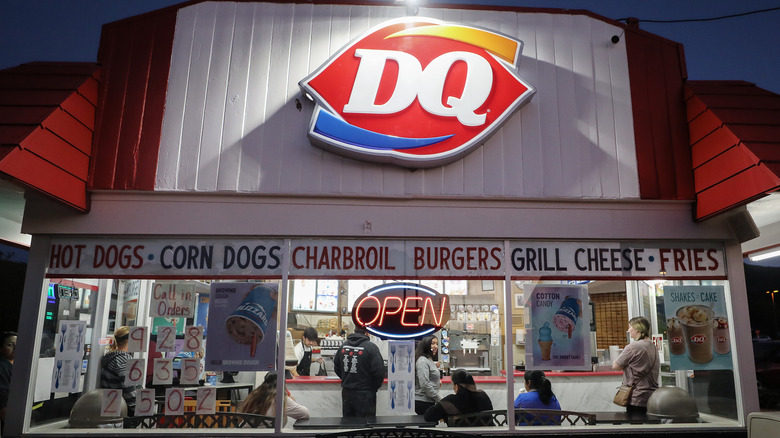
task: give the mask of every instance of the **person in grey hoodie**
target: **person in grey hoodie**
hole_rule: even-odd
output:
[[[385,367],[379,348],[371,342],[365,331],[362,327],[356,327],[355,332],[349,336],[336,353],[334,357],[334,366],[336,374],[341,378],[342,394],[342,412],[344,417],[369,417],[376,416],[376,393],[383,383],[385,376]]]
[[[416,379],[415,394],[415,412],[419,415],[423,415],[426,411],[430,407],[440,400],[439,389],[441,385],[440,380],[440,373],[435,362],[438,358],[438,339],[433,336],[427,336],[418,343],[415,353],[416,358],[415,375]]]

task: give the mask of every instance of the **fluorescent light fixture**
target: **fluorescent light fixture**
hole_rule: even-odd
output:
[[[776,247],[768,249],[749,254],[748,257],[751,261],[759,261],[775,257],[780,256],[780,247]]]
[[[418,14],[420,4],[422,3],[422,0],[396,0],[396,3],[402,4],[406,4],[406,13],[410,16],[414,16]]]

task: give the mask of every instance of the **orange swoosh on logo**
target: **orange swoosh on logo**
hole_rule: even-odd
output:
[[[519,51],[519,42],[507,37],[491,32],[471,27],[454,25],[430,25],[403,30],[385,37],[392,38],[407,36],[429,36],[445,38],[470,44],[484,49],[490,52],[514,65]]]

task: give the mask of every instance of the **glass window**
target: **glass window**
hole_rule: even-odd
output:
[[[438,397],[453,395],[452,375],[459,370],[468,372],[496,410],[507,410],[508,375],[513,376],[514,397],[525,391],[523,375],[528,369],[544,370],[562,407],[579,412],[621,412],[610,400],[623,375],[612,370],[612,363],[630,342],[627,329],[630,318],[644,315],[651,323],[651,335],[661,356],[661,384],[676,386],[689,393],[706,423],[738,419],[731,344],[728,281],[611,280],[505,281],[465,278],[402,280],[387,279],[292,279],[289,283],[292,305],[286,329],[280,328],[278,300],[282,290],[280,281],[111,279],[81,280],[49,279],[46,294],[46,314],[41,323],[41,348],[34,385],[36,408],[32,417],[32,427],[64,424],[80,395],[101,387],[101,361],[115,345],[114,332],[122,326],[146,329],[140,334],[134,331],[127,338],[141,346],[130,350],[125,372],[137,371],[136,410],[140,404],[156,413],[179,407],[186,413],[194,410],[203,389],[212,388],[215,411],[249,409],[249,393],[265,381],[267,370],[276,370],[277,332],[283,340],[285,388],[295,400],[284,430],[294,429],[295,416],[305,409],[312,418],[324,421],[342,417],[341,396],[334,358],[345,339],[356,330],[351,312],[356,298],[374,286],[402,281],[420,284],[447,295],[450,318],[442,330],[435,332],[436,352],[431,358],[438,380]],[[377,417],[414,413],[419,358],[415,356],[416,343],[400,344],[372,337],[388,378],[377,392]],[[582,330],[586,370],[556,365],[567,342],[577,336],[573,329]],[[550,306],[551,316],[570,310],[570,316],[550,317],[550,340],[544,339],[533,306]],[[531,291],[562,291],[553,304],[536,300]],[[303,343],[303,332],[313,327],[320,341]],[[673,319],[704,319],[685,328]],[[709,342],[709,354],[699,353],[699,344]],[[264,414],[274,414],[267,402],[261,409]],[[565,304],[575,290],[585,293]],[[510,307],[505,309],[507,288],[511,294]],[[692,316],[698,311],[689,306],[701,306],[702,317]],[[405,369],[406,377],[395,378]]]

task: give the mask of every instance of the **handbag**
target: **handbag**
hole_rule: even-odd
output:
[[[626,384],[620,385],[613,399],[613,403],[619,406],[624,407],[630,404],[631,399],[632,395],[637,383],[641,381],[651,372],[655,365],[655,362],[658,358],[657,349],[654,358],[655,359],[649,370],[644,373],[637,379],[635,383],[630,385]]]
[[[324,365],[325,364],[319,364],[319,369],[317,373],[316,372],[316,376],[327,376],[327,371]]]
[[[628,385],[624,384],[619,386],[617,392],[614,397],[613,401],[616,405],[624,407],[628,405],[630,401],[635,385]]]

